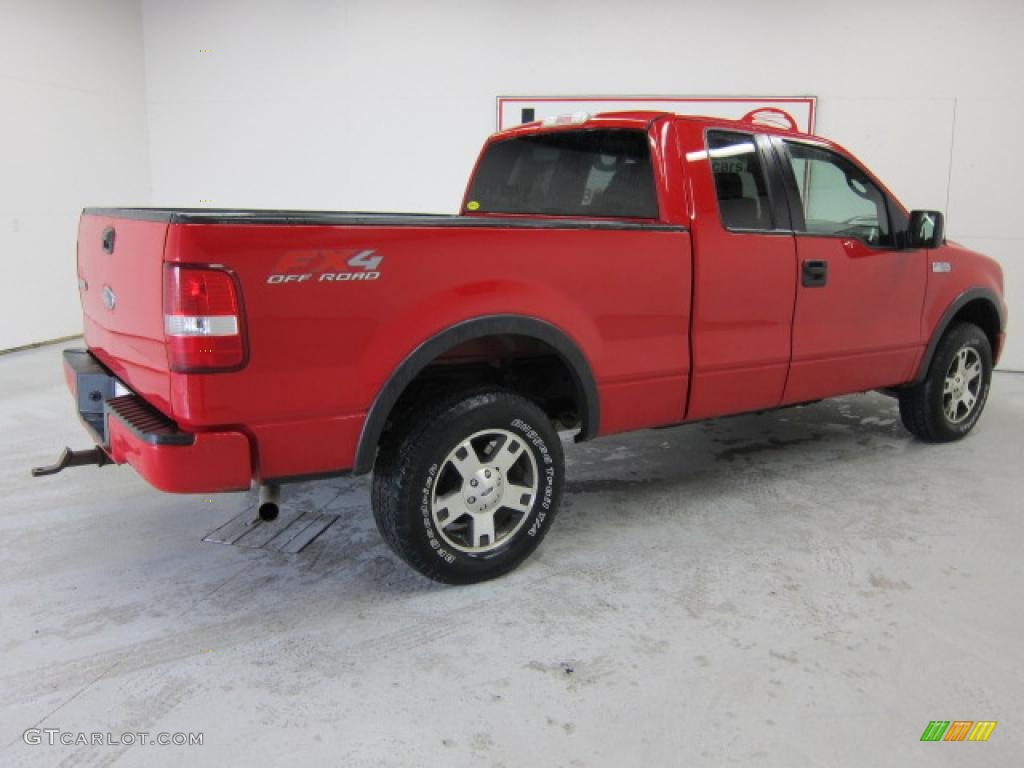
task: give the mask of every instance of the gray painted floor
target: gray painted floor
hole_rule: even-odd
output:
[[[202,542],[202,538],[253,505],[252,496],[174,497],[152,491],[127,468],[80,469],[32,481],[27,468],[53,459],[62,445],[87,446],[61,379],[58,347],[0,356],[0,562],[0,764],[12,765],[102,765],[583,766],[756,765],[798,766],[1013,765],[1024,755],[1024,613],[1021,606],[1024,486],[1024,376],[997,373],[987,412],[975,433],[960,444],[936,447],[915,442],[899,427],[893,400],[877,395],[849,397],[799,409],[606,439],[569,450],[571,480],[561,516],[533,560],[503,580],[468,588],[437,587],[407,570],[386,550],[371,521],[365,480],[335,480],[289,487],[287,501],[298,510],[333,513],[338,519],[299,554]],[[21,735],[29,727],[91,732],[204,732],[204,746],[28,746]],[[933,720],[998,720],[989,743],[920,743],[926,724]]]

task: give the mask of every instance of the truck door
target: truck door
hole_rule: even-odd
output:
[[[781,178],[773,166],[775,159],[766,137],[740,131],[711,129],[682,119],[678,123],[691,193],[691,214],[694,248],[691,391],[687,412],[687,420],[778,406],[782,399],[791,352],[791,325],[795,298],[796,262],[794,239]]]
[[[845,156],[812,142],[774,139],[787,180],[799,263],[799,279],[792,337],[792,362],[783,403],[796,403],[844,393],[896,385],[910,379],[919,348],[920,322],[926,279],[925,251],[897,249],[894,231],[903,227],[904,213],[865,172]]]

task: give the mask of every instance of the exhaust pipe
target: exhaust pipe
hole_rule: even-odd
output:
[[[280,486],[276,484],[262,484],[259,491],[258,514],[261,521],[268,522],[275,520],[279,516],[280,493]]]

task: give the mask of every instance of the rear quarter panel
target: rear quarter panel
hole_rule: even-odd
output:
[[[242,287],[249,351],[249,364],[236,374],[171,375],[171,403],[174,416],[186,429],[234,423],[250,432],[259,446],[259,474],[266,478],[330,471],[350,467],[365,413],[389,375],[415,347],[443,330],[467,319],[494,314],[519,314],[542,319],[562,329],[587,358],[597,381],[602,415],[600,433],[681,421],[686,397],[690,287],[689,235],[685,231],[244,225],[230,224],[173,224],[168,234],[166,257],[172,261],[221,264],[236,272]],[[367,249],[382,257],[378,281],[321,281],[317,272],[303,282],[270,283],[268,278],[299,265],[316,265],[326,251],[336,263]]]

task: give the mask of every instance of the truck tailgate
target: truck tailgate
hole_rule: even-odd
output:
[[[78,232],[78,275],[83,314],[85,340],[93,354],[130,388],[164,413],[170,415],[170,380],[163,328],[163,252],[168,225],[166,221],[141,220],[83,213]]]

